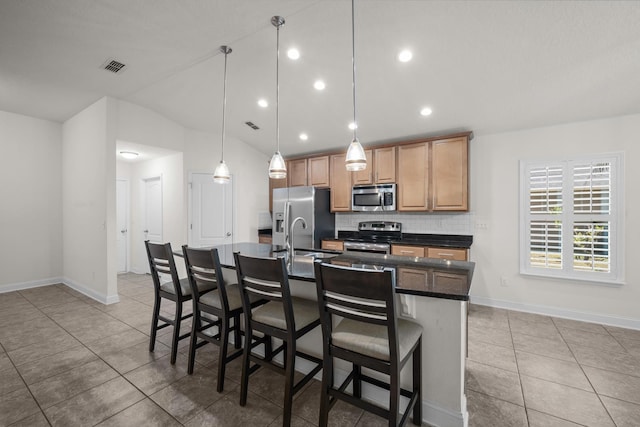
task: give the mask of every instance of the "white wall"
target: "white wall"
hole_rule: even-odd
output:
[[[184,141],[184,128],[180,125],[153,111],[143,107],[120,100],[117,100],[117,124],[117,139],[129,142],[170,149],[178,151],[183,151]]]
[[[476,221],[486,223],[489,228],[476,230],[471,255],[476,267],[471,293],[473,301],[487,304],[640,328],[640,311],[637,304],[640,300],[639,273],[635,266],[640,253],[635,237],[640,235],[639,223],[635,220],[640,212],[640,199],[637,195],[637,188],[640,181],[640,169],[634,165],[640,157],[640,146],[637,141],[640,134],[640,115],[634,115],[516,132],[479,136],[471,141],[471,207]],[[625,171],[626,244],[625,249],[626,285],[618,286],[523,276],[519,274],[519,160],[524,159],[549,159],[609,152],[624,152],[626,166]],[[507,286],[500,286],[501,277],[505,278]]]
[[[103,98],[63,123],[62,152],[63,272],[66,283],[105,303],[117,301],[116,276],[109,274],[110,270],[115,270],[115,158],[116,102],[109,98]]]
[[[144,198],[144,180],[160,176],[162,181],[162,202],[163,242],[171,242],[173,250],[178,249],[187,242],[186,225],[186,212],[184,208],[185,186],[183,168],[183,153],[172,155],[130,165],[130,172],[131,204],[130,217],[131,223],[130,236],[131,271],[141,273],[148,271],[148,263],[144,246],[145,235],[143,231],[145,227],[144,220],[145,211]]]
[[[0,158],[0,168],[2,175],[0,182],[0,238],[2,242],[0,246],[0,292],[41,284],[58,283],[62,276],[62,185],[61,178],[62,146],[62,126],[57,123],[12,113],[0,111],[0,144],[2,151]]]
[[[244,142],[234,138],[226,138],[225,143],[225,160],[233,177],[234,193],[234,242],[257,242],[258,218],[258,211],[268,211],[268,164],[270,157],[256,150]],[[188,179],[188,172],[213,172],[220,160],[221,147],[220,136],[188,129],[185,133],[185,183]]]

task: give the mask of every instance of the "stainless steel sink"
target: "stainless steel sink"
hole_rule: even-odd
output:
[[[297,249],[295,251],[294,256],[296,259],[303,258],[312,259],[310,260],[319,259],[327,259],[335,257],[339,255],[338,253],[323,252]]]

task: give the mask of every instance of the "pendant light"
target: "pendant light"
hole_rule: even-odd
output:
[[[277,35],[277,46],[276,69],[276,138],[277,148],[270,162],[269,171],[269,177],[273,179],[282,179],[286,178],[286,164],[279,150],[279,34],[280,28],[285,22],[284,18],[280,16],[273,16],[271,20],[272,25],[276,27]]]
[[[353,139],[348,148],[345,161],[347,171],[358,171],[366,168],[366,156],[363,148],[357,138],[356,104],[356,77],[355,54],[355,5],[354,7],[355,0],[352,0],[352,79],[353,101]]]
[[[232,49],[227,46],[221,46],[220,50],[224,55],[224,73],[223,96],[222,119],[221,154],[221,160],[214,172],[214,182],[216,183],[225,184],[230,182],[230,174],[229,169],[224,160],[225,125],[226,95],[227,69],[227,55],[231,53]]]

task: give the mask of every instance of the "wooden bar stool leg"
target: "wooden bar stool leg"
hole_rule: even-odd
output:
[[[189,375],[193,374],[195,361],[197,338],[196,332],[200,330],[201,326],[200,311],[196,308],[194,308],[194,312],[192,328],[191,333],[189,350],[188,371]]]
[[[417,394],[418,397],[413,410],[413,424],[418,426],[422,425],[422,389],[421,352],[421,337],[418,341],[417,346],[412,355],[413,361],[413,392]]]
[[[321,392],[321,396],[319,420],[319,427],[327,427],[328,423],[328,416],[330,408],[330,400],[329,391],[333,386],[333,358],[329,356],[325,355],[323,362],[323,368]]]
[[[389,398],[390,396],[389,419],[389,426],[397,427],[398,425],[399,404],[400,392],[400,376],[399,369],[392,370],[392,375],[390,375],[390,391]]]
[[[240,320],[240,316],[239,314],[234,317],[234,348],[236,349],[240,349],[241,347],[241,339]]]
[[[241,379],[241,387],[240,406],[244,406],[246,405],[248,390],[249,371],[250,359],[250,354],[252,342],[252,330],[247,326],[245,326],[245,342],[243,352],[242,370]]]
[[[160,306],[161,302],[161,298],[156,295],[154,301],[154,306],[151,325],[150,338],[149,351],[152,352],[154,351],[159,318]]]
[[[177,352],[179,339],[180,335],[180,329],[182,314],[182,303],[178,301],[175,301],[176,307],[174,323],[174,329],[172,343],[171,354],[171,358],[170,363],[175,364],[177,356]]]
[[[283,427],[289,427],[291,423],[291,418],[294,382],[295,366],[295,358],[296,346],[295,341],[288,343],[285,349],[286,352],[285,357],[285,385],[284,402]]]
[[[229,324],[229,319],[225,317],[221,318],[220,331],[220,348],[218,364],[217,391],[219,393],[223,392],[224,379],[226,364],[226,360],[228,348]]]
[[[361,366],[357,365],[354,362],[353,367],[354,376],[353,379],[353,393],[354,397],[361,398]]]

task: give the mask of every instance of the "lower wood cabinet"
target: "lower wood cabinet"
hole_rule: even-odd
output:
[[[272,244],[272,236],[270,235],[259,235],[258,238],[258,243],[271,244]]]
[[[460,248],[430,247],[407,245],[403,245],[391,244],[391,254],[412,257],[423,257],[454,260],[461,261],[468,261],[468,249]]]
[[[328,240],[323,240],[321,243],[321,249],[328,250],[340,251],[344,251],[344,244],[342,241]]]

